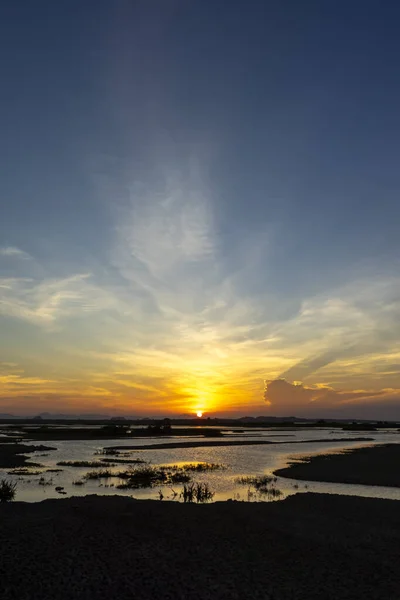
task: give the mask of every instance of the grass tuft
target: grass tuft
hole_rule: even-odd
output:
[[[9,502],[15,499],[17,484],[16,482],[9,481],[3,478],[0,482],[0,502]]]
[[[190,503],[194,502],[201,503],[205,503],[212,500],[214,496],[214,492],[212,492],[207,483],[202,483],[198,482],[196,483],[185,484],[181,493],[181,497],[185,503]]]
[[[102,470],[85,473],[87,474],[84,477],[84,479],[89,480],[94,480],[104,478],[109,478],[117,475],[113,473],[113,472],[107,469],[102,469]]]

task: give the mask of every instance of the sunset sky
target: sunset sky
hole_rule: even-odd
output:
[[[233,0],[73,0],[65,1],[4,1],[0,10],[0,60],[2,77],[0,103],[0,413],[35,414],[40,412],[144,415],[192,415],[200,409],[206,416],[283,415],[400,419],[400,35],[400,6],[395,2],[356,2]]]

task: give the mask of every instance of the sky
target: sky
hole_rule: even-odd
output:
[[[207,416],[284,415],[348,418],[400,419],[400,115],[399,24],[400,6],[390,1],[252,0],[74,0],[59,3],[50,0],[5,0],[0,7],[0,157],[0,413],[23,415],[44,412],[150,416],[191,415],[200,410]]]

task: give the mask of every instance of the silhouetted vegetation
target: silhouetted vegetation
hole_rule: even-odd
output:
[[[235,482],[241,485],[249,485],[255,487],[258,491],[260,488],[264,488],[269,485],[277,482],[277,477],[273,476],[265,475],[260,476],[244,476],[236,478]]]
[[[209,463],[206,462],[202,463],[192,463],[181,465],[168,465],[159,468],[175,470],[178,471],[178,470],[186,472],[202,472],[218,470],[227,468],[223,465],[214,463]]]
[[[0,482],[0,502],[9,502],[15,499],[17,484],[16,482],[9,481],[3,478]]]
[[[111,471],[107,469],[103,469],[98,471],[89,472],[85,474],[84,479],[89,480],[94,480],[104,478],[109,478],[117,475],[115,474]]]
[[[108,458],[104,458],[100,460],[104,463],[121,464],[143,464],[147,462],[145,460],[137,459],[130,459]]]
[[[241,485],[248,485],[247,497],[248,501],[262,497],[271,500],[276,499],[284,495],[282,491],[275,487],[278,477],[266,475],[260,476],[243,476],[235,479],[235,482]],[[254,492],[250,489],[254,487]]]
[[[44,486],[49,486],[53,485],[53,479],[46,479],[42,476],[43,477],[40,477],[38,481],[39,485]]]
[[[185,483],[190,482],[191,478],[188,474],[178,471],[176,472],[170,473],[168,479],[169,479],[168,483]]]
[[[159,485],[164,485],[182,483],[186,483],[190,481],[190,476],[181,469],[174,467],[154,467],[147,465],[135,469],[131,469],[125,472],[121,472],[115,475],[118,477],[127,481],[117,486],[120,489],[127,489],[150,488]]]
[[[377,431],[377,426],[373,424],[369,423],[362,423],[352,422],[354,423],[347,424],[342,427],[343,431]]]
[[[149,488],[161,484],[165,484],[169,482],[169,475],[165,470],[148,466],[144,466],[137,469],[128,471],[128,472],[119,474],[120,478],[125,478],[126,480],[124,483],[117,486],[120,489],[128,489]]]
[[[94,453],[97,455],[109,455],[116,456],[121,454],[122,453],[118,450],[111,448],[104,448],[100,450],[98,450]]]
[[[205,503],[212,500],[214,496],[214,492],[212,492],[207,483],[203,482],[197,482],[193,483],[185,484],[181,493],[181,497],[185,503],[190,503],[194,502],[201,503]]]
[[[61,461],[56,464],[60,466],[91,468],[103,468],[104,466],[103,462],[99,461],[82,461],[76,460],[78,461]]]
[[[14,469],[8,472],[9,475],[14,475],[23,476],[27,475],[33,476],[40,475],[45,471],[41,470],[30,470],[26,468],[21,468],[19,469]]]
[[[21,426],[22,433],[30,439],[41,440],[78,440],[101,439],[112,439],[169,436],[195,436],[218,437],[223,434],[220,430],[206,427],[202,428],[192,427],[172,428],[169,419],[161,421],[154,421],[140,428],[131,429],[129,424],[106,423],[99,427],[93,427],[93,422],[90,426],[77,428],[69,427],[64,420],[61,427],[54,427],[53,424],[43,425],[36,427],[27,427]]]

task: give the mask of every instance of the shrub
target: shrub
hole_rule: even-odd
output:
[[[84,477],[84,479],[91,480],[103,478],[109,478],[113,476],[115,476],[110,470],[104,469],[102,470],[85,473],[87,474]]]
[[[118,473],[118,477],[126,479],[126,483],[116,486],[121,489],[129,489],[148,488],[161,484],[168,483],[169,477],[164,470],[148,466],[144,466],[137,469],[131,469],[125,473]]]
[[[117,486],[120,489],[127,489],[150,488],[159,485],[165,485],[177,483],[186,483],[190,481],[190,476],[177,467],[153,467],[148,465],[137,468],[130,468],[128,471],[115,474],[118,478],[126,480],[125,482]]]
[[[180,472],[176,472],[169,475],[169,483],[187,483],[191,480],[190,476],[185,473]]]
[[[9,481],[3,478],[0,482],[0,502],[9,502],[13,500],[14,500],[16,493],[16,489],[17,485],[16,482]]]

